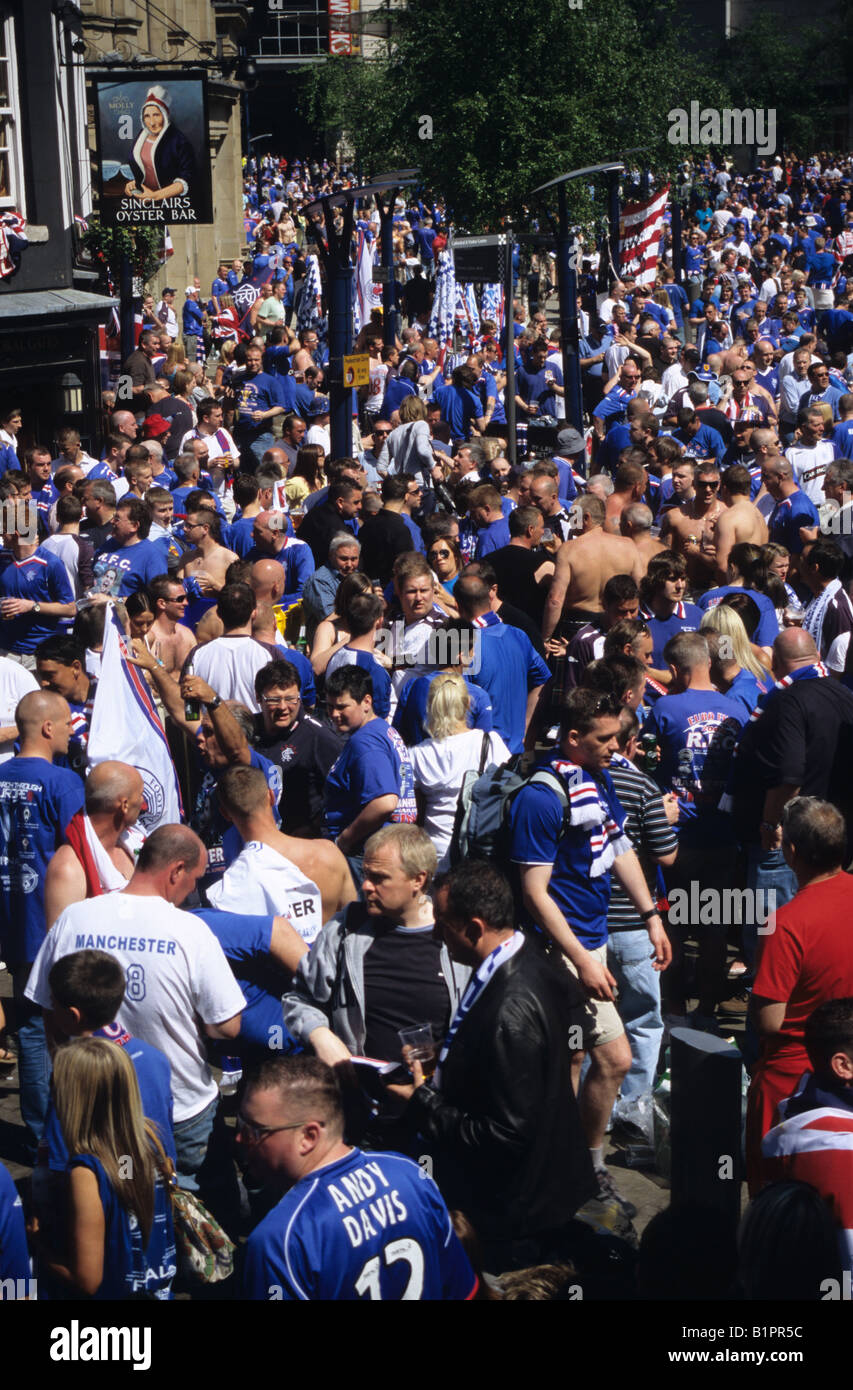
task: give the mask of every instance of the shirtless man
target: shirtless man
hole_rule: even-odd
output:
[[[85,816],[80,812],[69,827],[69,842],[60,846],[49,861],[45,881],[45,922],[49,929],[66,907],[100,893],[121,889],[134,872],[133,856],[121,843],[122,837],[138,820],[144,804],[143,779],[135,768],[119,761],[107,761],[92,768],[86,780],[85,795]],[[85,821],[99,844],[93,844]]]
[[[299,914],[289,912],[286,900],[272,902],[268,897],[282,890],[277,886],[280,866],[268,855],[256,854],[253,846],[262,845],[295,867],[319,889],[322,903],[322,923],[326,922],[357,897],[347,858],[331,841],[302,839],[285,834],[277,828],[273,815],[274,794],[269,787],[264,773],[258,769],[242,766],[229,769],[220,780],[218,787],[219,804],[225,817],[233,823],[246,847],[222,877],[221,886],[207,892],[215,906],[229,906],[231,893],[243,882],[248,870],[262,892],[266,891],[269,908],[288,916],[298,931],[300,927]],[[269,876],[265,882],[264,864],[270,868]]]
[[[561,547],[557,553],[554,578],[545,604],[542,633],[544,641],[549,639],[561,621],[571,621],[573,630],[585,622],[596,621],[603,610],[603,588],[614,574],[631,574],[638,583],[643,573],[642,560],[633,542],[623,537],[609,535],[604,531],[605,505],[599,497],[586,495],[574,502],[572,509],[581,519],[581,534]]]
[[[751,481],[749,470],[741,465],[731,465],[722,477],[721,497],[725,505],[718,518],[715,531],[716,561],[716,576],[719,583],[727,583],[729,555],[733,546],[739,543],[750,543],[759,547],[767,544],[768,532],[766,521],[756,506],[750,501]]]
[[[666,512],[661,527],[661,539],[686,559],[688,583],[699,594],[716,583],[717,564],[716,551],[716,527],[724,508],[718,496],[721,484],[719,468],[712,460],[704,460],[696,465],[694,476],[695,497],[690,501]]]
[[[619,464],[615,475],[613,492],[606,501],[606,519],[604,529],[608,534],[621,535],[621,518],[625,509],[635,503],[641,502],[648,486],[648,475],[644,465],[645,455],[641,449],[632,449],[625,451],[627,456]]]
[[[633,541],[641,556],[644,573],[653,556],[666,548],[660,540],[652,536],[653,514],[649,507],[640,502],[631,504],[623,510],[620,520],[620,529],[622,535]]]
[[[148,632],[148,645],[161,662],[164,669],[177,682],[180,678],[180,672],[189,653],[197,643],[191,629],[180,622],[185,613],[188,599],[180,580],[167,575],[155,577],[148,585],[148,593],[151,598],[155,614],[155,620]]]
[[[213,533],[217,526],[215,515],[208,509],[194,511],[188,516],[184,528],[184,534],[188,542],[196,547],[180,560],[178,570],[188,577],[196,577],[200,588],[205,595],[219,592],[226,583],[226,572],[231,563],[239,559],[236,553],[225,547],[215,539]]]

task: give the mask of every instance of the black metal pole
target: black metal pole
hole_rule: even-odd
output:
[[[672,197],[671,208],[672,254],[672,261],[676,284],[682,285],[683,280],[683,243],[681,205],[677,193]]]
[[[397,306],[396,282],[394,276],[393,229],[393,212],[395,201],[396,190],[392,190],[387,202],[377,197],[380,215],[381,259],[387,277],[383,282],[383,340],[386,347],[394,346],[397,340],[399,321]]]
[[[133,278],[130,257],[125,253],[121,257],[119,290],[120,306],[120,321],[121,359],[123,364],[134,349],[134,319]]]
[[[557,256],[560,326],[566,415],[567,421],[579,431],[583,429],[581,378],[579,350],[579,333],[577,311],[577,259],[579,248],[576,236],[569,230],[565,184],[559,184],[558,189],[558,219]]]
[[[618,279],[620,272],[620,216],[619,173],[610,175],[608,195],[609,247],[612,266],[612,274],[608,276],[608,293],[611,279],[614,275]]]
[[[513,300],[513,237],[508,234],[506,238],[506,253],[504,277],[506,346],[504,406],[507,423],[508,445],[508,455],[510,463],[515,466],[517,461],[516,389]]]

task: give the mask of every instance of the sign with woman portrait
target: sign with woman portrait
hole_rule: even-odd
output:
[[[93,78],[96,121],[101,223],[106,226],[132,226],[213,223],[206,78],[204,74],[177,75],[175,70]]]

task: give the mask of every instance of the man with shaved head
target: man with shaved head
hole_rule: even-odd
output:
[[[55,961],[76,950],[107,950],[123,967],[128,987],[116,1019],[131,1035],[160,1049],[171,1063],[178,1185],[201,1192],[205,1200],[223,1210],[222,1194],[229,1174],[234,1178],[224,1130],[215,1124],[220,1094],[207,1062],[206,1038],[236,1038],[245,1001],[215,935],[201,919],[180,909],[206,868],[207,851],[196,833],[184,824],[159,826],[143,844],[132,876],[124,890],[69,904],[54,923],[35,961],[26,996],[44,1009],[52,1008],[48,976]]]
[[[125,888],[135,868],[133,854],[125,845],[127,832],[137,823],[145,805],[142,776],[134,767],[119,761],[107,761],[97,765],[90,771],[85,784],[85,809],[73,818],[67,830],[67,842],[58,849],[48,865],[45,883],[45,909],[46,925],[49,929],[69,904]]]
[[[30,969],[44,940],[46,931],[44,889],[47,865],[64,840],[69,823],[84,804],[83,783],[74,771],[53,765],[55,756],[67,753],[72,727],[71,711],[66,700],[51,690],[38,690],[25,695],[16,708],[15,719],[19,732],[20,754],[0,766],[0,954],[12,972],[19,1045],[20,1100],[28,1147],[33,1158],[43,1131],[49,1096],[50,1069],[43,1024],[39,1011],[26,1003],[23,995]]]
[[[759,703],[760,714],[745,725],[733,765],[733,809],[740,836],[748,851],[747,887],[775,891],[776,908],[789,901],[797,891],[796,878],[782,855],[782,811],[795,796],[814,796],[833,802],[847,812],[849,805],[850,756],[853,749],[853,693],[828,676],[812,637],[799,626],[783,630],[774,642],[772,672],[777,684]],[[748,941],[749,927],[744,929],[746,952],[755,951],[755,939]]]
[[[284,569],[278,561],[271,558],[262,558],[252,564],[249,582],[255,596],[257,604],[270,604],[274,607],[279,604],[284,593],[285,581]]]

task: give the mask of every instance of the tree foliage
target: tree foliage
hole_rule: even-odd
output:
[[[847,101],[844,85],[844,54],[850,52],[851,40],[845,33],[840,11],[837,18],[818,29],[807,24],[795,30],[781,27],[777,16],[759,14],[748,26],[736,32],[722,47],[719,70],[730,92],[730,105],[775,110],[778,145],[801,154],[827,146],[831,108]],[[846,7],[853,18],[853,4]]]
[[[365,171],[378,172],[380,167],[418,165],[429,188],[444,195],[458,223],[476,231],[492,227],[504,216],[524,223],[532,189],[562,172],[618,158],[626,148],[646,147],[636,158],[662,176],[672,172],[687,151],[668,142],[669,111],[697,99],[705,105],[721,105],[726,93],[706,65],[691,56],[678,28],[674,1],[613,0],[571,9],[570,0],[464,0],[434,0],[395,11],[395,43],[386,60],[335,59],[308,77],[313,118],[347,129],[360,153]],[[573,186],[569,197],[575,217],[590,213],[588,190]],[[425,116],[432,118],[431,138],[421,139]]]

